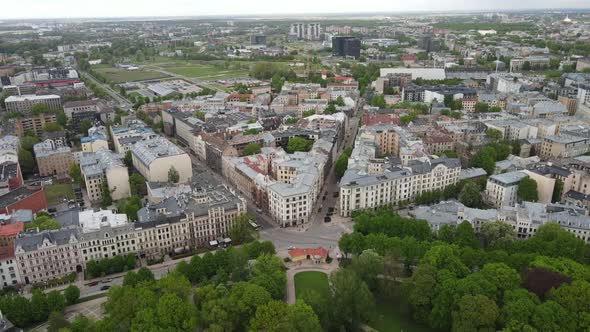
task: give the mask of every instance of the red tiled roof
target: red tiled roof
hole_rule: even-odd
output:
[[[17,222],[12,224],[2,225],[0,225],[0,236],[14,236],[16,235],[24,229],[24,222],[20,221]]]
[[[289,251],[289,255],[292,257],[306,256],[308,255],[312,256],[312,257],[317,255],[325,258],[328,254],[328,250],[324,248],[320,247],[316,248],[296,248]]]

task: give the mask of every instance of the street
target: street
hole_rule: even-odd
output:
[[[108,84],[104,84],[99,81],[94,77],[88,73],[83,71],[79,70],[80,74],[91,81],[95,84],[102,87],[113,100],[116,101],[121,109],[126,110],[130,107],[131,107],[132,103],[128,100],[112,89]]]

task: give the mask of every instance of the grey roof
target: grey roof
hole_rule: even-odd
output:
[[[487,175],[487,172],[482,168],[470,168],[466,169],[462,169],[459,176],[459,180],[471,179],[473,178],[485,176]]]
[[[429,161],[411,160],[408,163],[408,167],[412,168],[412,172],[418,174],[422,174],[429,173],[432,169],[441,164],[449,168],[456,168],[461,167],[460,160],[457,158],[451,158],[444,157],[440,158],[434,159],[429,159]]]
[[[438,204],[431,206],[417,206],[413,212],[414,218],[420,219],[427,220],[431,226],[436,225],[457,225],[457,215],[461,204],[452,201],[450,202],[442,202]]]
[[[71,209],[60,212],[56,214],[55,219],[59,222],[61,227],[64,228],[72,226],[79,226],[79,209],[77,208],[73,208],[75,209]]]
[[[174,144],[163,137],[159,136],[152,139],[138,142],[133,146],[132,151],[133,155],[139,159],[144,165],[150,165],[154,160],[171,156],[181,155],[186,153]]]
[[[59,147],[55,145],[50,142],[52,140],[46,140],[46,141],[38,143],[34,145],[34,152],[36,157],[43,157],[53,155],[55,154],[70,153],[71,151],[70,147],[64,146]]]
[[[529,169],[532,171],[538,174],[542,175],[546,175],[551,174],[558,175],[564,177],[568,177],[571,173],[570,171],[565,168],[553,165],[540,165]]]
[[[180,193],[174,196],[169,197],[156,204],[148,204],[138,211],[138,217],[139,223],[135,223],[137,227],[155,227],[158,223],[178,220],[186,214],[190,214],[194,213],[196,217],[208,215],[209,209],[214,208],[221,207],[227,210],[235,209],[242,201],[240,197],[223,185],[208,185],[200,187],[196,183],[190,193]],[[163,213],[156,212],[163,209],[167,212]]]
[[[70,227],[68,228],[63,228],[56,230],[46,230],[38,232],[33,231],[29,231],[26,233],[22,233],[16,239],[15,247],[18,249],[20,248],[27,252],[38,250],[39,246],[46,240],[55,245],[64,245],[70,243],[71,238],[78,242],[79,234],[79,229],[75,227]]]
[[[80,158],[80,165],[82,172],[85,176],[101,175],[108,169],[115,167],[123,167],[122,156],[114,153],[112,151],[105,149],[101,149],[93,153],[83,153]]]
[[[523,178],[527,177],[526,173],[519,171],[512,171],[514,172],[510,172],[499,174],[497,174],[490,176],[490,180],[491,179],[499,183],[506,185],[515,185],[520,182]]]

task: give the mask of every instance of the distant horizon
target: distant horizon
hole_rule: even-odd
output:
[[[166,6],[161,9],[158,2],[151,0],[131,0],[127,1],[103,0],[103,5],[97,7],[93,5],[82,7],[74,0],[56,0],[49,2],[42,0],[23,0],[19,3],[8,3],[0,15],[0,22],[30,20],[126,20],[156,19],[165,20],[182,18],[186,19],[205,19],[209,18],[226,19],[260,19],[292,17],[312,18],[315,16],[330,17],[389,16],[421,14],[463,14],[489,12],[502,12],[581,11],[590,10],[590,2],[583,0],[569,0],[556,2],[551,0],[521,0],[515,4],[509,0],[480,0],[466,4],[459,0],[414,0],[411,7],[405,4],[393,2],[385,4],[378,0],[365,0],[363,4],[335,4],[331,7],[328,0],[318,4],[311,0],[300,0],[293,9],[293,3],[284,3],[277,5],[269,0],[259,0],[253,5],[246,6],[244,10],[239,10],[244,6],[236,0],[224,0],[212,3],[196,4],[198,8],[189,0],[169,0]],[[24,16],[22,8],[27,8]],[[305,6],[308,2],[312,6]],[[315,8],[307,11],[306,8]]]

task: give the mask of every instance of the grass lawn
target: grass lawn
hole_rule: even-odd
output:
[[[58,204],[63,202],[63,198],[66,197],[69,199],[73,199],[75,198],[73,190],[72,184],[63,183],[56,183],[49,186],[45,186],[44,189],[46,197],[47,203],[49,206]]]
[[[312,290],[316,291],[321,295],[327,294],[329,291],[328,277],[325,273],[317,271],[309,271],[305,272],[301,272],[297,273],[294,277],[295,288],[295,292],[296,298],[299,298],[304,292],[308,290]]]
[[[154,79],[170,77],[159,72],[141,69],[139,70],[131,71],[110,67],[107,68],[97,68],[96,71],[102,75],[108,80],[113,83],[122,83],[130,81],[136,81]]]
[[[187,64],[185,65],[176,65],[168,67],[165,67],[167,71],[180,75],[195,78],[207,80],[211,80],[229,78],[241,77],[248,76],[249,71],[245,69],[232,69],[230,68],[226,69],[222,67],[217,67],[212,65],[194,64]]]
[[[369,326],[380,332],[430,332],[434,331],[425,326],[419,325],[416,323],[407,315],[401,310],[401,306],[397,304],[384,301],[377,299],[377,303],[372,321]]]

